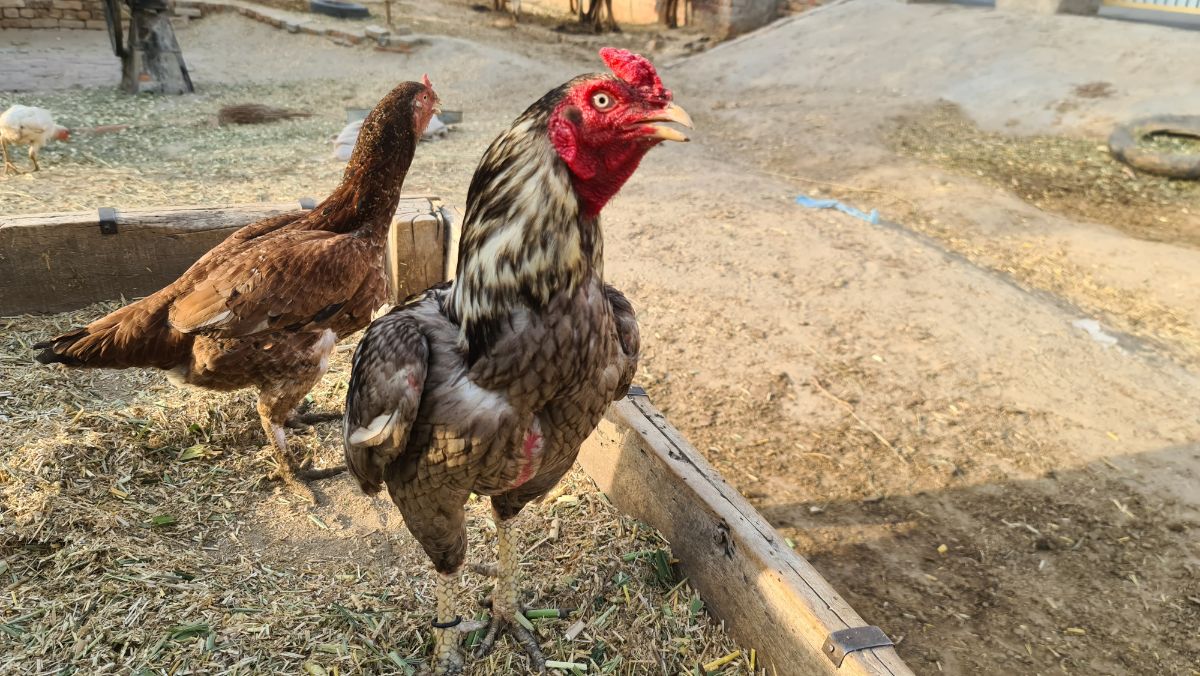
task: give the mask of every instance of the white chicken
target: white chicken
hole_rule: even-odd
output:
[[[29,146],[28,154],[33,166],[33,171],[39,171],[37,153],[52,139],[66,141],[69,137],[69,130],[56,124],[50,112],[45,109],[17,104],[10,107],[0,116],[0,151],[2,151],[6,174],[17,173],[17,167],[11,162],[8,152],[8,144]]]

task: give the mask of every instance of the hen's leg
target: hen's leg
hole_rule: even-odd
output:
[[[529,657],[531,670],[540,673],[545,672],[545,660],[534,634],[516,617],[524,613],[518,602],[519,561],[516,551],[516,534],[512,524],[515,514],[506,519],[494,509],[494,517],[497,524],[497,554],[498,562],[495,586],[492,595],[492,618],[485,636],[476,655],[483,656],[490,652],[500,632],[505,630],[518,641]]]
[[[0,137],[0,151],[2,149],[4,166],[6,175],[19,173],[18,169],[11,161],[8,154],[7,141]]]
[[[344,465],[319,470],[310,468],[298,462],[288,447],[284,430],[284,424],[286,420],[286,412],[291,409],[290,403],[283,406],[272,406],[272,399],[266,391],[260,393],[257,407],[264,430],[272,447],[278,467],[278,475],[289,487],[315,504],[316,498],[312,491],[304,482],[323,479],[335,476],[346,470]],[[278,412],[281,407],[284,412],[282,415]]]
[[[28,154],[33,166],[32,172],[33,170],[35,172],[40,170],[37,160],[37,149],[35,145],[31,145]]]

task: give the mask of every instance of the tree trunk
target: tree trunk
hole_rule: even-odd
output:
[[[132,0],[128,48],[122,59],[122,90],[131,93],[183,94],[194,92],[193,87],[169,18],[169,13],[164,3],[159,0]]]

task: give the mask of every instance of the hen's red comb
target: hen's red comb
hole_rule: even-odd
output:
[[[428,88],[432,89],[432,84],[427,74],[423,74],[422,79],[422,83]]]
[[[626,50],[608,47],[600,50],[599,54],[606,64],[618,78],[636,88],[648,90],[655,95],[670,97],[670,92],[663,85],[654,67],[649,60],[642,56]]]

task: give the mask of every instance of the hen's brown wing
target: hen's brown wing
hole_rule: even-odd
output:
[[[340,311],[354,296],[372,271],[366,257],[365,244],[354,236],[315,230],[288,230],[250,242],[195,281],[192,289],[175,300],[170,310],[170,325],[183,333],[199,333],[219,338],[241,337],[272,330],[299,330],[326,322]]]
[[[414,318],[402,306],[372,323],[355,351],[348,390],[343,423],[343,437],[347,466],[366,494],[373,494],[379,491],[384,478],[384,471],[404,450],[419,408],[427,374],[429,347]]]
[[[202,280],[247,244],[288,227],[310,212],[296,210],[252,223],[237,230],[198,260],[174,282],[148,297],[121,308],[82,327],[35,344],[33,348],[43,350],[35,358],[42,363],[63,363],[69,366],[115,368],[138,367],[153,367],[169,369],[187,360],[193,338],[176,330],[167,322],[169,309],[176,298],[192,290],[197,280]]]

